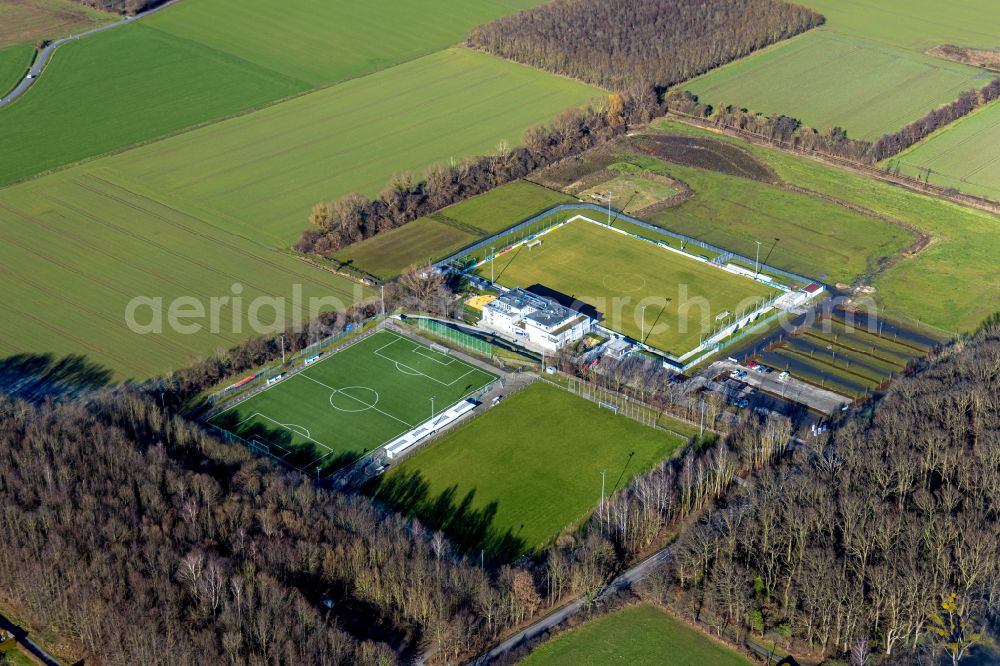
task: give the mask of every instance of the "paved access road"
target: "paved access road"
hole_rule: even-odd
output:
[[[851,404],[849,399],[826,389],[798,380],[792,375],[783,380],[778,378],[779,373],[762,374],[726,360],[713,363],[709,368],[710,374],[716,376],[736,370],[747,370],[747,375],[741,381],[776,396],[799,403],[826,414],[835,414],[846,404]]]
[[[127,24],[161,10],[173,4],[179,0],[170,0],[133,16],[125,18],[117,22],[102,25],[80,33],[55,40],[46,45],[38,54],[24,78],[8,93],[0,99],[0,108],[10,104],[26,92],[38,79],[55,49],[66,43],[77,40]]]
[[[566,618],[579,612],[585,608],[585,598],[581,598],[546,616],[502,642],[472,662],[472,664],[486,664],[511,649],[562,623]],[[623,573],[602,589],[597,599],[609,594],[626,589],[644,577],[655,567],[669,558],[673,546],[667,546]]]

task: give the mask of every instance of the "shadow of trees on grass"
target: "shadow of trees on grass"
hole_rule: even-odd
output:
[[[0,392],[34,403],[40,403],[47,399],[70,399],[89,391],[106,387],[112,383],[113,373],[110,369],[90,361],[83,355],[68,355],[59,359],[51,353],[39,354],[25,354],[13,355],[0,360]]]
[[[260,422],[255,422],[248,425],[238,425],[245,417],[235,410],[211,419],[211,423],[219,429],[237,435],[246,442],[256,444],[261,448],[253,453],[266,452],[288,465],[311,475],[316,475],[323,478],[358,460],[368,450],[332,451],[320,444],[300,438],[296,440],[292,430],[280,425],[270,426]]]
[[[456,550],[461,554],[478,557],[482,551],[482,556],[492,564],[510,563],[528,552],[529,546],[523,538],[509,528],[503,529],[495,525],[496,516],[499,504],[495,500],[479,508],[475,507],[476,489],[471,489],[461,497],[457,485],[452,485],[435,496],[431,491],[429,483],[418,470],[399,470],[391,474],[377,478],[368,489],[378,500],[407,515],[417,517],[426,527],[444,532]]]

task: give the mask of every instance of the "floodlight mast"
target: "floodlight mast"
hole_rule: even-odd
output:
[[[755,240],[756,246],[757,246],[756,251],[755,274],[759,274],[760,270],[760,248],[763,241]]]

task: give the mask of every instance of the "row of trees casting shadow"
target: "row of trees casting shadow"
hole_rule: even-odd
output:
[[[479,555],[490,564],[510,563],[529,552],[529,544],[518,534],[525,525],[516,530],[496,526],[496,520],[499,504],[495,499],[480,508],[475,507],[477,490],[473,488],[462,497],[456,483],[434,496],[428,481],[419,470],[400,470],[395,473],[379,477],[370,484],[368,491],[376,498],[403,514],[416,517],[427,528],[441,532],[447,536],[454,550],[477,560]]]

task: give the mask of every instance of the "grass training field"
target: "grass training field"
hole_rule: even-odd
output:
[[[0,154],[0,185],[53,168],[167,134],[209,120],[234,113],[306,90],[305,84],[238,58],[149,27],[140,23],[110,30],[60,47],[32,88],[15,103],[0,110],[0,133],[4,138],[4,149]]]
[[[730,104],[766,114],[781,113],[795,117],[818,130],[837,125],[846,129],[851,137],[871,139],[897,129],[935,107],[955,99],[961,91],[985,85],[989,79],[981,70],[924,54],[925,50],[940,43],[996,47],[996,34],[985,27],[1000,22],[1000,5],[990,0],[966,0],[958,7],[933,0],[863,0],[847,3],[830,0],[806,0],[802,3],[822,13],[828,20],[824,26],[716,70],[685,84],[686,88],[717,107]]]
[[[431,418],[431,397],[437,414],[494,381],[495,376],[462,360],[389,330],[381,330],[327,356],[213,418],[210,422],[264,448],[293,467],[313,473],[320,468],[320,476],[333,471],[411,430]]]
[[[305,319],[321,310],[335,310],[373,295],[371,290],[327,272],[319,271],[286,254],[230,233],[203,217],[179,209],[139,184],[118,174],[95,167],[93,163],[0,190],[0,242],[4,246],[0,275],[5,291],[0,307],[0,357],[22,352],[80,353],[93,362],[113,369],[117,378],[142,378],[183,367],[221,347],[226,348],[255,333],[249,324],[249,307],[258,296],[282,297],[287,302],[279,320]],[[217,334],[202,320],[203,328],[187,334],[170,328],[165,311],[177,296],[195,300],[208,310],[211,298],[238,295],[242,298],[242,315],[231,301],[219,310]],[[126,305],[136,296],[163,298],[163,335],[134,333],[126,326]],[[277,318],[271,307],[263,307],[258,318],[265,324]],[[151,308],[142,308],[135,318],[141,323],[153,323]],[[302,290],[299,304],[292,300],[297,289]],[[331,299],[310,305],[310,297]]]
[[[504,286],[529,288],[538,285],[558,292],[591,306],[603,315],[603,325],[639,340],[643,328],[640,304],[646,304],[645,343],[678,356],[698,346],[702,338],[712,332],[718,314],[749,310],[776,291],[747,277],[743,277],[582,220],[577,220],[542,236],[542,244],[529,250],[524,246],[497,257],[494,268],[496,281]],[[489,278],[490,266],[485,263],[478,271]]]
[[[887,161],[888,166],[899,166],[902,173],[914,176],[923,176],[930,169],[929,182],[939,186],[950,187],[972,194],[1000,200],[1000,153],[995,148],[1000,145],[1000,102],[995,102],[946,127],[907,151]]]
[[[527,181],[516,181],[446,208],[430,216],[418,219],[401,227],[347,247],[336,255],[336,259],[384,279],[393,278],[411,265],[433,262],[482,238],[498,232],[553,206],[576,200],[571,197]]]
[[[665,612],[646,603],[627,607],[585,623],[540,645],[520,662],[520,666],[600,666],[616,664],[637,666],[751,666],[751,662],[734,650],[688,627]]]
[[[110,164],[179,202],[211,213],[225,226],[244,235],[285,247],[297,240],[314,203],[355,191],[370,195],[379,193],[393,173],[421,170],[430,163],[490,151],[501,139],[515,145],[526,128],[543,122],[570,106],[582,104],[600,93],[595,88],[467,49],[449,49],[393,68],[293,99],[287,102],[135,149],[113,159]]]
[[[481,548],[498,559],[513,559],[542,545],[586,518],[600,501],[602,470],[607,470],[605,492],[609,495],[623,487],[632,476],[644,472],[685,444],[684,438],[647,427],[541,380],[507,398],[500,404],[408,458],[385,475],[375,492],[379,498],[415,516],[434,529],[444,529],[459,548],[476,552]]]
[[[67,0],[0,0],[0,49],[11,45],[20,43],[33,47],[33,42],[40,39],[52,39],[80,32],[100,24],[116,20],[116,15],[95,10],[80,3]]]
[[[1000,245],[996,232],[996,218],[989,213],[961,206],[768,148],[752,145],[735,138],[724,137],[729,141],[748,149],[774,169],[783,180],[826,196],[831,196],[907,223],[930,235],[932,243],[913,257],[907,258],[874,276],[875,297],[881,307],[891,314],[901,315],[922,324],[953,332],[972,330],[997,309],[996,294],[1000,292],[1000,264],[996,260]],[[716,135],[677,122],[658,122],[657,127],[680,133],[721,138]],[[830,249],[824,243],[816,246],[823,251]]]
[[[280,3],[266,0],[186,0],[175,7],[150,17],[151,26],[246,60],[316,86],[358,77],[460,43],[471,28],[516,11],[540,4],[542,0],[373,0],[357,3],[322,0],[286,0]]]

